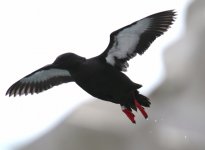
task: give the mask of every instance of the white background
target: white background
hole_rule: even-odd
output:
[[[5,93],[9,86],[29,73],[49,63],[52,63],[57,56],[66,52],[73,52],[88,58],[99,54],[107,47],[109,40],[109,33],[146,16],[161,11],[169,9],[174,9],[178,12],[177,20],[170,30],[164,35],[156,40],[149,49],[143,56],[138,56],[133,60],[129,62],[130,66],[126,74],[134,81],[143,85],[141,92],[148,95],[163,79],[164,73],[162,62],[162,51],[179,37],[183,32],[184,13],[189,0],[174,0],[170,1],[162,0],[145,0],[141,1],[137,0],[105,0],[101,1],[93,0],[35,0],[31,1],[25,0],[2,0],[0,3],[0,65],[1,70],[0,87],[0,149],[13,149],[37,137],[50,129],[79,105],[93,98],[73,83],[66,84],[54,88],[50,90],[37,95],[12,98],[6,97]]]

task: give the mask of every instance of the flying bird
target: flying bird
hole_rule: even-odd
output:
[[[39,69],[29,74],[13,84],[7,91],[6,95],[12,96],[39,93],[61,84],[70,82],[74,82],[91,95],[99,99],[112,102],[120,105],[122,110],[130,120],[133,123],[135,123],[135,116],[132,110],[139,110],[146,119],[148,116],[144,108],[150,106],[150,100],[145,96],[139,93],[138,89],[142,87],[142,85],[135,83],[124,74],[128,67],[128,61],[137,55],[136,54],[142,55],[154,40],[168,30],[175,20],[176,12],[173,10],[168,10],[151,15],[130,24],[115,31],[110,34],[110,41],[104,52],[95,57],[87,59],[84,57],[79,56],[73,53],[66,53],[58,56],[54,62]]]

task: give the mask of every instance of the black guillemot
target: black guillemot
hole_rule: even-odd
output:
[[[122,72],[127,70],[128,66],[127,62],[137,54],[142,55],[145,51],[155,39],[163,34],[168,29],[175,19],[176,14],[174,10],[168,10],[151,15],[117,30],[110,34],[110,43],[103,53],[95,57],[88,59],[85,58],[72,53],[66,53],[58,56],[54,62],[39,69],[26,76],[15,83],[7,90],[6,95],[12,96],[32,94],[41,92],[63,83],[74,82],[88,93],[97,98],[103,100],[112,102],[121,105],[122,110],[133,123],[135,123],[135,116],[131,111],[139,109],[144,117],[148,117],[144,107],[149,107],[151,103],[148,98],[139,93],[138,89],[142,86],[133,82]]]

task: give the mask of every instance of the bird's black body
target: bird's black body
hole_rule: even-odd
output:
[[[127,61],[134,57],[137,54],[142,54],[156,38],[164,33],[170,26],[174,20],[175,13],[173,10],[169,10],[152,15],[135,22],[111,33],[110,38],[110,42],[106,50],[101,55],[88,59],[85,58],[72,53],[68,53],[58,56],[54,62],[39,69],[21,79],[12,85],[8,90],[6,94],[15,96],[17,95],[38,93],[60,84],[70,82],[74,82],[91,95],[97,98],[115,103],[121,105],[123,111],[133,123],[135,123],[134,114],[132,113],[132,109],[137,110],[138,107],[146,119],[148,116],[143,107],[149,107],[151,103],[150,103],[148,98],[140,94],[137,89],[138,89],[142,86],[130,80],[122,71],[126,71],[128,65]]]
[[[75,71],[71,72],[71,74],[76,83],[82,88],[86,91],[93,96],[104,100],[109,101],[120,104],[125,104],[129,102],[127,100],[129,95],[127,93],[133,91],[141,86],[131,81],[124,73],[120,72],[115,68],[104,62],[98,57],[93,57],[95,58],[88,59],[83,62],[83,63],[79,65]]]

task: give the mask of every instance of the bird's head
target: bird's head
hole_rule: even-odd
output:
[[[83,62],[86,60],[85,58],[77,55],[73,53],[66,53],[64,54],[63,54],[57,57],[53,64],[63,69],[67,69],[72,70],[76,68]]]

